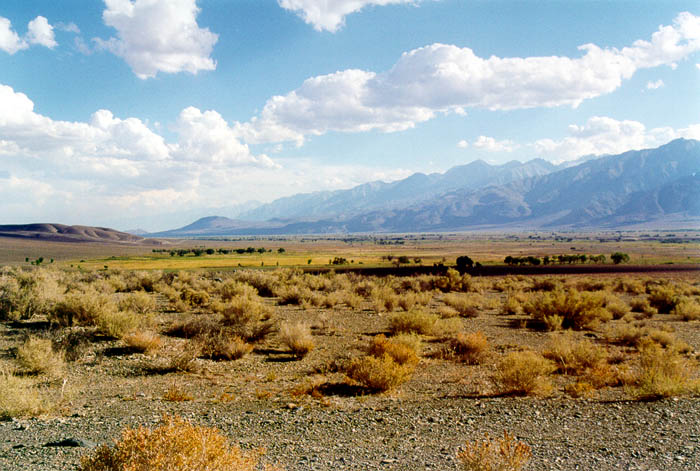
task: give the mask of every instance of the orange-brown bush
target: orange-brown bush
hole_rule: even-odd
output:
[[[385,354],[389,356],[397,363],[401,365],[408,364],[417,364],[419,360],[420,339],[416,337],[411,339],[411,336],[404,335],[388,339],[383,334],[379,334],[371,340],[367,353],[378,358],[382,358]]]
[[[457,454],[458,467],[462,471],[521,471],[531,458],[532,454],[529,446],[522,442],[518,441],[505,430],[502,438],[493,439],[486,433],[483,441],[466,442],[464,450]]]
[[[349,378],[359,383],[363,386],[373,391],[386,391],[395,388],[409,380],[415,370],[415,364],[410,363],[400,364],[395,361],[388,353],[380,357],[369,355],[353,359],[346,369],[346,373]]]
[[[158,350],[162,347],[163,341],[157,333],[150,331],[133,331],[122,337],[122,341],[128,346],[138,352],[151,354]]]
[[[480,364],[489,354],[490,345],[487,338],[481,331],[469,333],[460,332],[448,341],[444,351],[445,355],[458,361],[471,365]]]
[[[125,429],[113,447],[102,445],[89,455],[81,458],[80,471],[108,471],[125,470],[176,471],[202,470],[213,471],[254,471],[259,469],[262,451],[245,452],[236,446],[230,445],[227,440],[217,429],[193,425],[178,417],[164,417],[162,425],[152,429],[141,427],[134,429]]]
[[[510,353],[500,360],[497,364],[493,380],[502,394],[519,395],[528,395],[533,394],[546,395],[551,392],[552,386],[547,376],[556,370],[555,364],[541,355],[532,351],[521,351]]]

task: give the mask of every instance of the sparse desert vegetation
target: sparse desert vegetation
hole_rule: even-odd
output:
[[[443,401],[534,401],[522,404],[555,403],[576,404],[580,401],[655,401],[670,397],[693,401],[700,393],[700,372],[697,351],[700,347],[700,281],[692,275],[627,274],[623,277],[582,275],[506,276],[483,277],[450,270],[406,276],[332,272],[313,273],[294,268],[220,271],[86,270],[36,267],[6,267],[0,272],[1,360],[0,416],[15,419],[63,417],[85,410],[85,419],[106,403],[117,416],[135,408],[187,416],[189,410],[251,407],[257,410],[340,410],[401,404],[411,407]],[[535,470],[543,445],[533,436],[532,450],[506,433],[502,439],[477,440],[484,430],[468,430],[472,440],[457,458],[460,469],[523,469],[528,459]],[[171,417],[154,429],[130,428],[113,448],[102,448],[83,460],[83,469],[101,469],[108,460],[127,460],[120,447],[133,448],[150,433],[167,435],[180,428],[199,434],[203,429]],[[452,457],[467,436],[453,436]],[[307,469],[284,459],[275,451],[274,458],[296,469]],[[243,463],[255,455],[232,448]],[[255,449],[269,445],[265,440],[251,443]],[[170,463],[164,454],[157,463]]]

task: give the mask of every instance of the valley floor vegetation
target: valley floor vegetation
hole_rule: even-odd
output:
[[[377,277],[346,273],[307,274],[297,269],[214,271],[86,271],[35,266],[0,268],[0,419],[69,415],[91,404],[115,400],[160,403],[224,403],[241,400],[329,409],[342,400],[361,403],[371,397],[389,401],[430,397],[506,398],[527,397],[531,400],[646,401],[672,397],[700,395],[700,280],[695,273],[621,276],[535,276],[473,277],[450,268],[444,275],[391,276]],[[145,443],[167,442],[179,427],[183,434],[203,434],[222,446],[211,462],[239,463],[230,469],[255,469],[262,454],[228,446],[215,430],[196,427],[176,417],[167,417],[159,429],[125,431],[120,441],[83,459],[82,470],[125,469],[109,463],[141,463],[131,453]],[[460,469],[521,469],[537,452],[505,432],[503,438],[472,442],[456,456]],[[158,455],[148,469],[172,469],[171,457]],[[478,461],[501,459],[511,464],[481,466]]]

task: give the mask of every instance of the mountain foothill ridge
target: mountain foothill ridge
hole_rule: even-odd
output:
[[[159,237],[387,232],[412,232],[523,229],[616,229],[639,224],[662,227],[670,221],[676,227],[692,228],[700,226],[700,140],[678,139],[656,148],[630,151],[618,155],[590,156],[571,163],[556,165],[542,159],[493,165],[480,160],[452,168],[444,173],[414,174],[402,180],[388,183],[379,181],[363,184],[349,189],[300,194],[282,198],[241,213],[238,219],[213,216],[202,218],[185,227],[149,235]]]

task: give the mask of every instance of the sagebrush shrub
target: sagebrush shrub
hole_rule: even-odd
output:
[[[632,395],[639,399],[654,399],[681,395],[687,393],[700,391],[700,383],[695,379],[697,367],[673,348],[663,348],[653,342],[644,342],[640,347],[640,363],[631,380],[632,384],[631,391]]]
[[[216,360],[234,360],[242,358],[253,350],[253,346],[239,336],[229,334],[223,330],[205,335],[200,335],[195,339],[199,352],[202,357]]]
[[[31,336],[25,342],[18,347],[16,355],[17,362],[24,371],[31,374],[46,374],[50,376],[60,376],[63,372],[65,368],[65,359],[63,353],[54,351],[52,343],[50,339],[40,338]]]
[[[408,364],[416,364],[419,362],[420,344],[420,339],[414,336],[403,334],[394,338],[388,339],[381,333],[372,339],[368,348],[367,353],[381,359],[384,355],[388,355],[397,363],[401,365]]]
[[[510,352],[497,363],[496,369],[493,379],[500,392],[504,394],[521,395],[539,394],[546,395],[551,391],[552,386],[547,376],[556,370],[554,363],[533,351]]]
[[[605,296],[601,293],[580,292],[572,289],[564,291],[558,290],[547,292],[533,293],[523,305],[524,312],[539,321],[547,322],[547,318],[553,318],[557,316],[562,319],[561,327],[578,330],[595,328],[602,322],[606,322],[612,319],[612,314],[605,307]]]
[[[370,390],[379,392],[391,390],[395,388],[409,380],[415,370],[415,364],[410,363],[400,364],[395,361],[389,354],[385,354],[381,357],[376,357],[372,355],[365,356],[352,360],[346,369],[347,376]]]
[[[53,404],[48,400],[39,388],[35,385],[34,381],[28,378],[15,376],[7,368],[0,368],[0,419],[4,420],[16,417],[24,417],[37,416],[48,412],[53,408]]]
[[[53,304],[61,298],[63,291],[59,283],[59,275],[55,270],[39,269],[31,271],[25,271],[18,269],[9,269],[0,273],[0,320],[7,319],[16,320],[29,319],[36,315],[47,315]]]
[[[389,329],[393,334],[406,333],[412,333],[429,335],[433,333],[437,322],[439,318],[435,315],[421,310],[412,310],[414,311],[402,312],[396,314],[391,317]]]
[[[302,322],[293,323],[283,322],[279,328],[280,341],[295,355],[300,357],[304,357],[314,349],[315,345],[314,340],[309,325]]]
[[[667,285],[663,285],[652,288],[649,294],[648,299],[651,306],[657,309],[660,314],[668,314],[673,310],[680,300],[680,296],[674,287]]]
[[[99,293],[92,288],[87,288],[83,291],[78,291],[72,292],[65,296],[64,299],[55,304],[48,316],[49,321],[54,324],[64,327],[76,325],[90,326],[97,325],[99,319],[113,313],[117,312],[118,308],[111,296]]]
[[[678,302],[671,311],[671,314],[679,316],[682,320],[687,321],[700,320],[700,302],[690,297],[681,297]]]
[[[162,347],[163,342],[159,335],[150,331],[133,331],[122,337],[122,341],[129,347],[138,352],[150,354],[154,353]]]
[[[144,427],[123,430],[120,439],[115,442],[114,446],[103,445],[81,459],[80,471],[115,471],[119,470],[180,471],[200,470],[213,471],[255,471],[259,469],[262,450],[244,452],[239,447],[230,445],[228,441],[217,429],[193,425],[181,418],[175,417],[164,417],[162,425],[152,429]]]
[[[271,321],[272,309],[263,303],[259,297],[252,298],[248,297],[237,297],[228,302],[222,312],[223,318],[222,323],[226,326],[230,327],[233,333],[251,342],[262,340],[272,331],[272,323]]]
[[[446,346],[445,353],[450,357],[467,364],[473,365],[482,363],[487,357],[490,349],[490,345],[487,338],[481,331],[469,333],[461,332],[449,339]]]
[[[505,430],[503,437],[493,439],[486,433],[483,441],[466,442],[464,450],[457,453],[458,468],[462,471],[521,471],[531,459],[532,454],[529,446],[522,442],[518,441]]]
[[[118,305],[119,309],[123,311],[130,311],[139,314],[147,314],[156,310],[157,306],[155,299],[147,293],[142,291],[136,291],[122,296],[119,300]]]
[[[483,295],[473,293],[465,294],[449,293],[444,296],[443,300],[445,304],[457,310],[460,316],[465,317],[476,317],[482,308],[484,301]]]
[[[584,373],[589,369],[594,368],[606,362],[607,358],[607,352],[604,347],[597,345],[586,339],[581,340],[577,340],[572,332],[568,331],[560,334],[556,334],[552,335],[549,347],[543,354],[544,357],[554,361],[557,365],[560,372],[566,374],[580,375]]]

